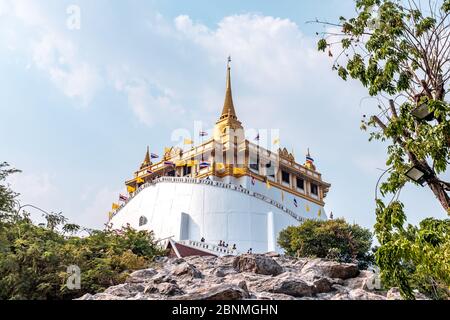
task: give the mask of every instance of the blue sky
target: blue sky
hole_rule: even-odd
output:
[[[380,168],[384,168],[385,146],[379,143],[369,143],[367,135],[358,129],[362,114],[370,114],[374,106],[365,89],[355,82],[343,82],[331,70],[331,59],[316,51],[316,31],[323,31],[322,25],[305,23],[317,19],[335,21],[340,15],[349,16],[354,12],[352,0],[296,1],[122,1],[0,0],[0,136],[0,161],[7,161],[24,172],[9,181],[21,195],[22,203],[31,203],[56,212],[62,211],[70,220],[87,227],[100,228],[105,223],[110,205],[124,189],[123,182],[130,177],[143,159],[147,144],[157,154],[171,143],[172,132],[180,128],[193,131],[195,121],[201,121],[206,129],[210,129],[220,113],[224,94],[226,56],[233,55],[232,76],[234,99],[238,115],[246,128],[279,129],[283,146],[294,151],[298,160],[303,162],[305,151],[309,147],[324,178],[332,184],[326,207],[327,211],[368,227],[374,224],[374,191]],[[416,223],[427,216],[446,217],[429,190],[409,185],[402,194],[410,222]],[[68,5],[77,5],[81,11],[81,28],[73,31],[67,27]]]

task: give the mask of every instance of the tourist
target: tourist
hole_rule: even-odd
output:
[[[203,236],[201,239],[202,244],[203,243],[205,242],[205,238]]]
[[[223,244],[223,243],[221,239],[218,245],[220,248]]]
[[[234,244],[232,250],[237,250],[236,244]]]

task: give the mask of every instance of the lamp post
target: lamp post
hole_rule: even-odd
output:
[[[411,114],[417,119],[421,121],[425,120],[426,121],[432,121],[434,118],[434,113],[431,111],[430,110],[427,103],[423,103],[411,111]]]
[[[421,170],[422,169],[417,166],[414,166],[410,168],[405,174],[408,178],[419,184],[423,187],[425,182],[426,173]]]

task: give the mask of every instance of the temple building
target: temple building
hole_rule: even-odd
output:
[[[279,232],[289,226],[300,224],[307,219],[327,219],[324,200],[331,185],[322,180],[322,176],[317,170],[309,151],[303,164],[296,162],[295,156],[284,147],[274,151],[259,145],[259,135],[252,141],[245,138],[244,128],[237,115],[232,95],[230,60],[227,66],[225,101],[219,118],[210,137],[206,132],[199,132],[200,136],[206,137],[203,142],[186,150],[174,147],[166,149],[162,158],[150,153],[148,147],[143,161],[132,178],[125,182],[130,196],[124,196],[122,205],[116,205],[109,218],[113,228],[119,228],[128,225],[140,230],[153,230],[158,239],[165,240],[174,253],[180,256],[180,252],[190,252],[194,254],[221,255],[244,253],[250,251],[254,253],[263,253],[271,251],[281,251],[277,244]]]

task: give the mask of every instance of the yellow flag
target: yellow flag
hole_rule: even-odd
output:
[[[310,208],[309,205],[306,205],[306,212],[310,212]]]
[[[318,217],[321,217],[322,213],[321,209],[319,209],[318,213]]]
[[[165,147],[164,149],[164,153],[168,153],[173,149],[171,148]]]
[[[111,220],[113,216],[113,212],[109,212],[108,214],[109,220]]]
[[[225,170],[225,164],[223,163],[216,163],[216,169],[217,171],[221,171]]]
[[[112,210],[116,210],[120,208],[120,205],[116,203],[113,203],[112,206]]]
[[[242,175],[246,174],[246,169],[244,168],[233,168],[233,174],[236,175]]]
[[[273,144],[275,145],[279,145],[280,143],[280,138],[276,138],[275,140],[274,138]]]
[[[184,139],[184,145],[190,145],[194,144],[193,140],[189,139]]]
[[[266,181],[266,185],[267,189],[270,189],[271,187],[271,185],[268,178]]]
[[[136,180],[137,183],[144,183],[145,182],[142,178],[138,177]]]
[[[177,160],[175,164],[176,166],[177,167],[184,167],[186,165],[186,161],[182,160],[178,161]]]
[[[127,186],[127,189],[128,193],[134,193],[136,190],[137,189],[131,186]]]

